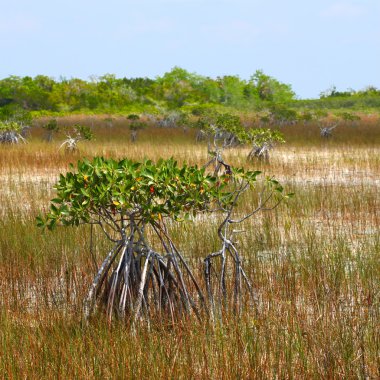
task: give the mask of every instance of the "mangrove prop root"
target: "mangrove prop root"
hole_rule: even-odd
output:
[[[185,259],[169,236],[166,229],[157,224],[152,228],[160,239],[164,253],[156,252],[146,241],[143,229],[137,225],[132,227],[129,237],[123,233],[121,240],[117,241],[102,263],[90,287],[84,302],[84,320],[88,321],[97,308],[104,308],[109,324],[114,317],[131,320],[133,329],[137,322],[144,320],[149,322],[151,318],[167,319],[174,323],[187,315],[193,314],[199,321],[205,318],[214,321],[216,315],[220,318],[222,313],[231,301],[234,312],[239,313],[242,307],[242,280],[246,283],[250,295],[252,291],[250,283],[241,266],[241,260],[237,250],[233,243],[224,236],[222,250],[208,255],[204,260],[204,281],[199,282]],[[231,276],[230,281],[226,281],[226,276]],[[225,235],[228,229],[224,225]]]

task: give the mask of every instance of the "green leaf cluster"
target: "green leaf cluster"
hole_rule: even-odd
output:
[[[72,128],[77,135],[81,140],[92,140],[94,136],[92,131],[90,127],[77,124],[75,124]]]
[[[361,119],[359,115],[349,112],[343,112],[337,115],[343,120],[347,122],[353,122],[360,121]]]
[[[252,143],[256,146],[262,146],[265,144],[273,145],[271,144],[275,143],[283,143],[285,142],[283,134],[280,131],[267,128],[268,129],[262,128],[259,128],[255,129],[250,129],[247,133],[247,137],[250,141]]]
[[[0,119],[0,133],[11,132],[21,133],[23,127],[22,126],[20,123],[13,121],[1,121]]]
[[[140,116],[136,114],[131,114],[126,118],[130,121],[129,128],[132,131],[137,131],[143,129],[147,127],[147,124],[144,122],[140,120]]]
[[[227,207],[234,202],[234,196],[237,184],[243,181],[249,185],[253,185],[259,172],[247,171],[240,169],[235,169],[228,174],[216,177],[206,173],[205,169],[187,165],[179,166],[174,159],[164,160],[160,159],[156,164],[149,160],[142,162],[136,162],[126,159],[118,160],[96,157],[91,161],[87,160],[79,161],[76,169],[65,174],[61,174],[58,182],[55,186],[57,193],[56,198],[52,200],[49,212],[44,217],[40,216],[36,220],[40,227],[54,228],[57,224],[69,226],[78,225],[82,223],[95,223],[101,218],[116,224],[129,219],[139,220],[144,224],[149,223],[169,217],[175,220],[182,220],[199,212],[208,211],[220,207]]]
[[[48,131],[54,132],[58,132],[59,128],[58,124],[57,119],[52,119],[47,122],[47,123],[42,126],[42,128]]]
[[[211,136],[222,135],[224,139],[230,142],[234,141],[234,145],[239,144],[243,144],[249,141],[246,131],[239,117],[235,115],[228,113],[221,113],[214,111],[201,115],[195,123],[194,126],[199,129],[202,130]]]

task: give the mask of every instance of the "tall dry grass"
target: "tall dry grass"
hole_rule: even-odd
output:
[[[206,145],[194,145],[193,138],[182,131],[156,129],[143,132],[136,144],[130,144],[128,133],[117,129],[107,132],[100,126],[96,141],[82,144],[79,154],[69,155],[57,150],[57,141],[51,145],[39,141],[36,134],[29,145],[12,147],[0,146],[0,370],[1,378],[192,378],[196,379],[277,378],[380,378],[380,366],[380,148],[375,138],[365,137],[360,125],[351,142],[333,140],[324,144],[316,134],[313,138],[295,136],[293,142],[277,148],[272,154],[270,165],[246,163],[246,149],[228,152],[227,158],[232,164],[260,168],[266,173],[280,178],[288,190],[296,193],[295,198],[270,213],[263,213],[244,223],[238,241],[243,254],[245,268],[253,282],[258,296],[258,310],[248,309],[239,318],[229,311],[213,326],[207,322],[199,323],[191,317],[175,325],[159,320],[152,321],[150,328],[142,324],[133,335],[126,325],[118,322],[109,327],[101,314],[96,322],[85,328],[81,323],[82,300],[94,273],[109,245],[96,230],[91,245],[89,228],[84,226],[43,233],[36,228],[34,218],[55,194],[51,187],[60,172],[68,169],[68,164],[84,156],[100,155],[139,159],[175,156],[178,160],[201,164],[206,160]],[[170,225],[172,236],[195,268],[197,276],[202,275],[202,258],[220,245],[215,230],[218,221],[198,217],[196,221]],[[253,192],[244,196],[240,211],[248,210],[258,196]]]

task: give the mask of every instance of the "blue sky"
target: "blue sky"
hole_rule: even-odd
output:
[[[54,1],[34,0],[0,0],[0,79],[12,75],[48,75],[57,79],[61,76],[87,79],[92,75],[115,74],[119,77],[154,76],[161,75],[175,66],[180,66],[192,72],[213,77],[220,75],[232,74],[247,79],[258,69],[291,86],[300,98],[317,97],[319,93],[334,85],[341,91],[350,88],[361,89],[368,85],[380,86],[380,0],[329,0],[265,0],[101,0],[58,0]]]

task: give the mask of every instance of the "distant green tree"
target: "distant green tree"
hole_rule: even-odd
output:
[[[50,143],[53,139],[53,135],[59,131],[59,128],[58,123],[56,119],[52,119],[42,126],[42,127],[46,132],[45,140]]]
[[[143,129],[147,127],[147,124],[141,120],[139,115],[134,114],[130,114],[127,118],[129,121],[129,128],[131,132],[131,141],[134,142],[137,140],[138,132],[138,131]]]
[[[0,99],[7,99],[9,104],[11,102],[18,105],[26,110],[40,110],[42,109],[51,110],[55,108],[51,101],[50,94],[54,85],[54,80],[48,77],[39,75],[34,78],[28,76],[24,77],[11,76],[11,77],[4,79],[0,81]]]
[[[174,67],[171,71],[166,73],[161,77],[156,77],[156,96],[166,101],[170,107],[175,108],[181,107],[187,103],[192,103],[197,102],[202,98],[202,94],[199,88],[204,81],[204,77],[189,72],[179,67]]]
[[[251,144],[252,144],[252,148],[248,155],[247,159],[252,160],[253,158],[257,158],[266,162],[269,162],[269,151],[274,148],[277,143],[283,143],[285,142],[283,134],[277,130],[266,129],[262,128],[252,129],[248,131],[248,138]]]
[[[24,137],[22,136],[23,128],[20,124],[14,121],[0,121],[0,143],[15,144],[17,144],[21,142],[25,143],[26,141]]]
[[[320,93],[320,98],[324,98],[341,97],[348,97],[353,95],[356,93],[352,90],[348,91],[337,91],[335,84],[328,89]]]
[[[247,84],[237,76],[224,76],[216,78],[219,85],[221,91],[221,95],[220,102],[227,105],[234,106],[240,106],[244,104],[245,99],[244,90]]]
[[[291,85],[282,83],[274,78],[267,75],[261,70],[257,70],[250,78],[250,84],[253,86],[249,88],[253,91],[253,95],[256,95],[260,100],[267,101],[272,101],[278,103],[286,103],[290,101],[295,99],[295,94],[291,87]]]
[[[366,88],[362,90],[357,92],[357,95],[360,96],[380,96],[380,89],[379,89],[374,86],[367,86]]]
[[[72,153],[78,151],[78,142],[84,140],[92,140],[94,136],[91,130],[88,126],[84,126],[77,124],[73,125],[75,126],[69,127],[68,126],[68,131],[66,135],[66,140],[60,145],[59,149],[63,148],[64,147],[66,152],[68,153]]]

